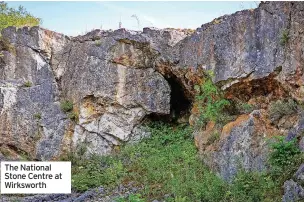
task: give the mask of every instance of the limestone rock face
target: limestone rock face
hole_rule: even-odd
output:
[[[16,30],[16,28],[11,27],[6,29],[2,32],[3,44],[1,44],[2,52],[0,67],[1,71],[0,78],[0,131],[1,135],[0,139],[1,153],[10,156],[28,157],[32,158],[51,159],[59,154],[63,136],[67,123],[65,116],[59,108],[58,87],[50,65],[50,59],[52,52],[59,51],[68,40],[65,36],[35,27],[31,29],[25,28]]]
[[[297,113],[278,118],[275,124],[267,117],[268,104],[274,100],[291,97],[299,102],[304,101],[303,79],[304,39],[303,33],[304,23],[304,4],[300,2],[266,2],[260,4],[259,8],[252,10],[246,10],[218,18],[194,30],[144,28],[142,32],[138,32],[121,29],[113,31],[94,30],[82,36],[70,37],[37,27],[17,29],[10,27],[2,31],[0,65],[0,132],[1,158],[10,158],[55,159],[72,148],[86,147],[87,153],[108,154],[116,147],[126,142],[138,141],[141,137],[150,135],[142,126],[143,120],[149,115],[171,115],[179,111],[175,108],[187,99],[188,111],[195,95],[194,85],[202,83],[204,71],[209,70],[213,72],[213,82],[223,90],[227,99],[233,98],[258,104],[256,112],[240,114],[232,121],[219,129],[210,124],[205,130],[195,132],[196,144],[205,162],[219,172],[225,179],[230,180],[235,174],[239,164],[249,170],[264,170],[268,150],[264,139],[270,136],[281,134],[286,135],[297,129],[296,123],[300,120]],[[65,101],[73,102],[73,109],[64,113],[59,104]],[[209,137],[215,132],[219,134],[219,141],[212,142]],[[176,89],[183,94],[175,95]]]

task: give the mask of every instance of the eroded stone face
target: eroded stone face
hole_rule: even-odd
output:
[[[7,50],[2,51],[3,55],[1,66],[3,71],[0,80],[1,107],[0,118],[0,128],[1,134],[0,141],[1,147],[7,148],[7,153],[15,154],[15,158],[26,158],[51,159],[57,156],[60,152],[62,138],[65,131],[65,125],[67,121],[64,115],[59,108],[58,95],[58,89],[49,63],[47,58],[44,54],[50,53],[50,49],[53,48],[52,44],[44,45],[40,36],[44,39],[45,30],[38,28],[26,29],[28,28],[21,29],[9,28],[4,30],[2,36],[11,48]],[[54,47],[53,51],[57,51]]]
[[[268,149],[267,138],[281,133],[273,126],[272,126],[267,122],[265,109],[261,111],[257,110],[249,114],[245,114],[240,116],[234,121],[227,124],[220,130],[215,128],[214,125],[208,126],[206,131],[196,132],[195,136],[196,144],[198,147],[205,163],[218,172],[226,181],[231,181],[241,167],[242,168],[248,171],[262,171],[267,167]],[[210,136],[216,132],[219,133],[219,140],[210,143]]]
[[[262,101],[268,98],[291,96],[299,101],[303,100],[303,39],[303,4],[295,2],[267,2],[260,5],[258,9],[241,11],[229,16],[223,16],[192,31],[186,30],[145,28],[142,33],[122,29],[111,31],[95,30],[85,35],[72,38],[36,27],[18,29],[11,27],[3,30],[2,36],[9,43],[1,46],[2,55],[0,65],[0,144],[17,155],[25,152],[33,158],[44,159],[52,159],[57,157],[71,145],[75,148],[82,143],[86,144],[89,153],[108,154],[115,146],[125,142],[140,139],[140,133],[147,135],[140,126],[145,116],[153,113],[159,115],[170,114],[171,89],[166,79],[174,78],[179,84],[188,100],[193,100],[195,94],[192,88],[203,80],[203,70],[211,70],[214,74],[214,81],[225,91],[226,96],[248,101],[256,100],[264,110],[266,104]],[[218,171],[227,179],[234,175],[237,158],[247,168],[252,167],[258,170],[264,168],[264,156],[256,150],[264,151],[264,134],[269,132],[268,123],[259,121],[253,114],[247,114],[226,126],[221,133],[221,144],[214,148],[205,146],[206,136],[198,144],[201,151],[215,151],[213,159],[218,159]],[[71,100],[74,104],[74,111],[78,117],[73,122],[59,109],[62,100]],[[289,34],[289,39],[284,46],[280,43],[282,32],[287,29]],[[279,122],[280,128],[289,128],[293,125],[285,119]],[[31,82],[30,88],[23,85],[27,82]],[[226,165],[229,171],[223,171]]]

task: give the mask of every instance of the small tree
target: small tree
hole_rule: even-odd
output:
[[[16,9],[8,7],[7,3],[3,2],[0,2],[0,31],[5,28],[11,26],[21,27],[24,26],[36,26],[40,25],[41,21],[41,19],[35,17],[29,13],[27,12],[25,8],[21,6],[20,5],[18,9]]]

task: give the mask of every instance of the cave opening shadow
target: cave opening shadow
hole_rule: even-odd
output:
[[[184,92],[185,91],[181,84],[175,76],[165,78],[170,86],[171,90],[170,101],[170,114],[168,115],[162,115],[156,114],[154,113],[149,115],[148,119],[154,121],[160,121],[172,123],[176,123],[180,120],[179,119],[187,117],[190,113],[191,104],[191,100],[187,98],[187,97]]]

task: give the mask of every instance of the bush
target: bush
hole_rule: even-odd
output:
[[[200,86],[196,85],[195,88],[197,94],[195,97],[196,104],[197,102],[199,106],[199,118],[197,123],[195,124],[199,127],[203,127],[203,126],[210,121],[219,122],[225,122],[226,118],[224,111],[223,113],[224,108],[230,105],[229,101],[223,98],[222,92],[218,88],[212,81],[211,76],[207,75],[205,80]]]
[[[0,3],[0,31],[5,28],[11,26],[19,27],[26,26],[36,26],[40,24],[41,22],[41,20],[40,19],[33,16],[29,13],[21,6],[20,5],[18,9],[11,8],[7,6],[7,3],[1,2]]]
[[[76,122],[78,122],[79,116],[79,114],[75,112],[71,112],[68,114],[68,118]]]
[[[298,162],[298,155],[300,155],[295,142],[288,143],[282,140],[273,144],[273,149],[270,160],[271,166],[269,172],[261,173],[240,171],[230,185],[222,180],[202,164],[201,160],[197,157],[197,151],[193,143],[192,129],[185,125],[169,125],[161,123],[154,123],[149,125],[149,129],[151,133],[151,138],[142,140],[140,143],[133,145],[126,145],[122,147],[120,151],[110,156],[92,156],[88,159],[74,157],[72,163],[72,185],[74,190],[81,191],[96,187],[103,186],[113,187],[122,184],[132,182],[132,186],[143,187],[137,191],[139,195],[131,195],[127,198],[118,198],[117,201],[142,201],[163,200],[165,195],[167,195],[166,201],[170,202],[197,201],[204,201],[208,202],[219,201],[225,202],[260,201],[281,201],[281,188],[284,182],[278,178],[278,175],[286,176],[286,172],[289,176],[295,173],[288,168],[299,164],[293,162]],[[77,156],[82,156],[85,152],[76,152]],[[277,173],[276,167],[282,167],[281,172]],[[214,135],[214,142],[218,135]]]
[[[270,155],[269,162],[271,166],[271,176],[275,179],[281,183],[283,183],[287,180],[290,179],[304,160],[303,154],[300,150],[295,139],[291,141],[286,141],[284,137],[278,137],[276,142],[272,144],[271,145],[272,151]]]
[[[269,111],[268,109],[270,120],[274,122],[275,121],[279,120],[281,118],[286,115],[290,115],[297,112],[297,104],[294,100],[290,99],[286,100],[278,100],[274,102],[271,102],[270,104]]]
[[[231,185],[231,193],[230,193],[232,201],[237,202],[241,202],[245,201],[249,202],[262,201],[267,201],[272,202],[277,201],[281,201],[280,192],[280,187],[276,181],[271,179],[266,173],[254,172],[247,172],[241,169],[238,173]]]
[[[66,113],[72,111],[73,107],[73,103],[70,101],[66,100],[66,101],[61,102],[60,106],[62,111]]]
[[[73,165],[72,174],[72,186],[74,190],[82,192],[87,190],[91,188],[102,186],[106,186],[110,187],[119,185],[120,179],[124,171],[123,165],[121,161],[117,161],[117,159],[110,157],[106,157],[92,156],[90,159],[78,162],[78,163]]]
[[[72,183],[74,190],[83,191],[90,188],[107,185],[111,187],[119,184],[123,182],[132,182],[139,187],[145,187],[140,192],[143,198],[150,200],[158,198],[162,199],[167,193],[172,200],[201,201],[221,201],[226,192],[227,184],[207,169],[198,158],[196,149],[193,143],[192,130],[186,126],[171,126],[161,123],[155,123],[149,126],[152,134],[150,139],[145,139],[141,142],[135,145],[127,145],[122,148],[119,153],[104,157],[92,157],[88,160],[76,161],[81,163],[74,163],[72,175],[73,183]]]

